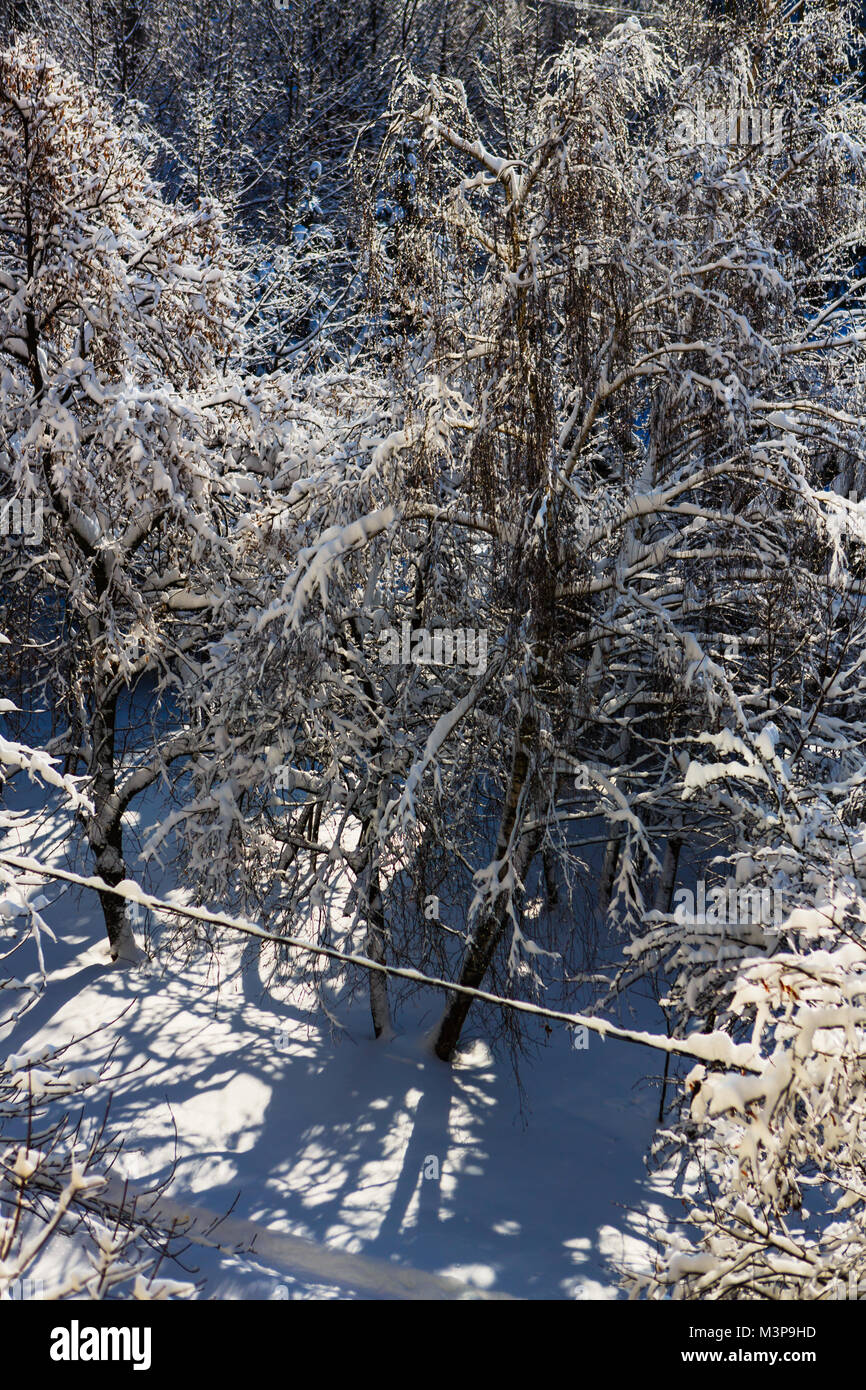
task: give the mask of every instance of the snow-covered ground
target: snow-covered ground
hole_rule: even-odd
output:
[[[161,1268],[162,1276],[202,1280],[201,1297],[237,1299],[501,1296],[536,1299],[621,1297],[615,1266],[647,1259],[636,1233],[654,1196],[644,1165],[658,1106],[658,1088],[644,1080],[658,1065],[648,1051],[591,1036],[586,1050],[576,1050],[567,1031],[557,1027],[535,1056],[521,1063],[522,1105],[507,1058],[496,1059],[469,1026],[467,1048],[452,1070],[429,1055],[422,1040],[441,1007],[441,995],[429,994],[399,1018],[400,1032],[391,1042],[372,1041],[368,1012],[359,999],[339,1031],[297,999],[267,988],[254,943],[238,941],[215,957],[205,953],[188,964],[112,967],[94,894],[52,883],[43,915],[58,939],[44,941],[48,986],[21,1022],[0,1028],[0,1049],[18,1054],[82,1039],[64,1058],[71,1065],[112,1053],[109,1082],[89,1094],[88,1116],[97,1118],[111,1092],[109,1129],[123,1138],[124,1152],[112,1180],[124,1171],[144,1202],[157,1201],[164,1215],[183,1221],[190,1245],[181,1265]],[[53,831],[21,826],[5,843],[59,863],[65,856]],[[56,1240],[34,1276],[52,1279],[77,1255],[73,1242]],[[658,1027],[658,1017],[646,1013],[643,1024]]]

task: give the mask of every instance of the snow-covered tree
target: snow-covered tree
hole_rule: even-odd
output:
[[[860,335],[844,284],[828,303],[827,285],[843,283],[862,224],[859,113],[843,80],[845,25],[817,7],[747,71],[751,39],[734,24],[711,53],[683,48],[676,26],[651,34],[632,19],[599,42],[578,39],[520,83],[522,121],[505,119],[514,102],[482,93],[477,119],[461,82],[404,75],[396,87],[367,222],[370,285],[380,331],[369,351],[390,370],[397,403],[359,371],[346,379],[330,417],[284,441],[271,501],[277,549],[262,547],[257,595],[208,676],[207,706],[235,719],[222,753],[205,770],[210,833],[234,834],[261,871],[257,892],[279,895],[280,878],[305,850],[310,870],[282,899],[288,921],[346,854],[341,825],[390,863],[388,884],[360,889],[377,922],[366,946],[428,963],[442,930],[400,941],[395,908],[403,872],[418,882],[435,856],[461,887],[456,938],[468,931],[458,982],[477,988],[496,961],[533,980],[540,944],[523,930],[528,875],[593,878],[573,829],[602,818],[609,828],[606,894],[637,924],[661,836],[674,844],[703,827],[733,849],[738,832],[729,808],[701,795],[685,740],[735,737],[762,766],[774,741],[767,703],[752,687],[791,679],[808,625],[834,612],[839,526],[860,524],[857,508],[839,498],[862,440]],[[384,633],[458,627],[485,633],[489,658],[485,672],[397,660],[398,679],[382,660]],[[769,123],[741,141],[739,124],[718,134],[705,112],[745,101]],[[452,1056],[470,1003],[467,995],[453,996],[435,1040],[439,1056]],[[753,639],[762,607],[772,612],[772,669],[763,670]],[[800,709],[823,678],[821,640],[810,647]],[[292,795],[277,815],[266,808],[277,772]],[[796,92],[779,118],[780,80]],[[261,795],[253,818],[236,798]]]
[[[106,105],[27,42],[0,54],[0,470],[5,496],[30,505],[43,520],[39,536],[8,536],[2,558],[4,617],[11,637],[18,696],[26,689],[30,709],[45,695],[56,724],[50,750],[62,753],[69,770],[89,773],[94,809],[85,826],[98,873],[111,885],[125,878],[121,821],[131,798],[157,778],[168,760],[185,752],[189,740],[166,733],[164,719],[121,770],[121,698],[148,672],[163,686],[179,676],[187,653],[199,646],[216,593],[208,563],[223,544],[235,462],[232,439],[250,439],[254,426],[239,385],[218,368],[233,344],[233,280],[223,255],[218,211],[207,205],[187,210],[167,205],[149,178],[139,137],[116,126]],[[103,907],[112,955],[126,954],[133,946],[121,903],[104,894]]]
[[[494,102],[475,115],[461,83],[407,78],[396,94],[382,175],[413,148],[411,198],[375,248],[373,264],[405,350],[405,397],[420,411],[423,391],[460,403],[442,414],[435,448],[461,476],[457,487],[478,537],[492,536],[491,609],[503,613],[510,671],[502,676],[513,744],[499,775],[503,807],[495,855],[479,877],[474,930],[458,979],[477,987],[515,922],[514,895],[534,856],[565,818],[607,816],[615,840],[616,896],[635,918],[641,911],[640,870],[654,861],[653,831],[682,836],[688,768],[670,740],[728,725],[764,758],[766,707],[743,702],[752,675],[747,661],[733,678],[721,659],[730,639],[753,628],[756,608],[775,591],[786,596],[786,621],[777,620],[779,658],[790,663],[806,611],[831,612],[826,580],[841,511],[831,486],[845,483],[862,443],[862,351],[846,277],[863,222],[861,163],[863,117],[844,74],[850,27],[817,5],[798,24],[759,34],[738,27],[689,49],[675,28],[649,33],[633,18],[599,43],[577,41],[537,70],[525,125],[499,120]],[[440,1056],[453,1052],[469,1001],[455,995],[436,1040]],[[743,110],[764,127],[708,129],[705,112]]]

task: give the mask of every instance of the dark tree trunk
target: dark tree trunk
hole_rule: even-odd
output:
[[[92,742],[92,794],[94,813],[87,825],[88,841],[94,856],[96,874],[113,887],[127,877],[123,851],[122,818],[116,795],[115,752],[117,693],[107,689],[98,680],[94,692],[94,708],[91,726]],[[130,956],[133,942],[125,901],[113,894],[100,891],[100,898],[112,959]]]
[[[365,954],[370,960],[380,964],[385,964],[385,919],[378,863],[374,857],[366,874],[366,901],[367,933],[365,941]],[[392,1036],[393,1031],[391,1022],[386,974],[371,970],[369,977],[370,1008],[376,1038]]]
[[[507,859],[522,797],[529,777],[531,750],[535,733],[535,720],[530,714],[523,718],[516,740],[511,775],[497,839],[496,858],[500,864],[499,879],[503,880],[507,871]],[[503,890],[494,900],[477,926],[466,952],[458,982],[461,986],[476,989],[481,987],[503,933],[509,902],[508,893]],[[468,995],[451,994],[448,999],[433,1048],[440,1060],[451,1061],[472,1001]],[[531,845],[517,838],[512,851],[518,877],[523,878],[539,841],[537,837]]]

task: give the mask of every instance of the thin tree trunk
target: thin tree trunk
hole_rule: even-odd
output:
[[[127,876],[123,851],[122,818],[116,796],[115,761],[115,743],[117,694],[106,690],[98,682],[94,695],[94,711],[91,729],[94,815],[89,819],[87,827],[88,841],[94,856],[96,873],[109,885],[115,886]],[[100,891],[99,896],[106,928],[112,960],[135,958],[135,943],[125,901],[111,893]]]
[[[546,848],[543,852],[542,858],[545,888],[547,903],[549,907],[555,907],[559,902],[559,888],[557,880],[557,868],[554,856],[550,849]]]
[[[507,856],[511,845],[520,803],[529,775],[531,749],[535,733],[535,718],[528,714],[522,721],[517,735],[510,779],[497,839],[496,859],[499,863],[499,882],[505,878],[507,871]],[[464,958],[458,982],[461,986],[477,989],[483,982],[503,933],[509,902],[509,894],[503,889],[497,895],[476,928]],[[433,1044],[436,1055],[446,1062],[451,1060],[471,1004],[470,997],[460,994],[450,995]],[[538,842],[537,838],[532,845],[516,843],[513,862],[518,877],[523,878]]]
[[[364,949],[367,957],[379,964],[385,964],[385,930],[384,911],[378,863],[371,849],[371,861],[366,876],[367,932]],[[393,1037],[393,1030],[390,1013],[386,975],[371,970],[369,982],[370,1005],[375,1037]]]
[[[618,865],[621,845],[621,838],[613,833],[607,843],[600,881],[598,898],[600,911],[604,917],[608,913],[613,892],[613,885]]]
[[[386,930],[378,851],[377,823],[375,813],[370,811],[363,820],[359,848],[349,859],[356,877],[356,892],[366,920],[366,932],[364,942],[364,955],[378,964],[386,964]],[[375,1037],[391,1038],[394,1034],[390,1012],[386,974],[376,971],[368,971],[370,1007]]]
[[[670,837],[667,842],[662,868],[656,892],[654,906],[657,911],[666,914],[670,912],[673,893],[675,888],[679,858],[681,847],[681,842],[678,838]]]
[[[118,688],[101,671],[98,664],[104,637],[98,618],[94,615],[88,624],[94,659],[90,767],[94,813],[87,822],[87,838],[94,856],[97,875],[114,887],[127,876],[123,852],[122,825],[122,810],[116,794],[116,731]],[[132,960],[136,958],[136,948],[125,899],[101,890],[99,894],[112,960]],[[98,604],[103,599],[108,587],[109,579],[102,556],[97,556],[94,565],[94,582]]]
[[[672,837],[667,842],[665,854],[656,894],[654,906],[656,910],[665,914],[669,913],[676,883],[681,841]],[[670,1053],[666,1051],[660,1097],[658,1116],[658,1125],[663,1124],[666,1090],[669,1079]],[[671,1027],[668,1022],[668,1033]]]

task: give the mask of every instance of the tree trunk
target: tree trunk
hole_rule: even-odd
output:
[[[364,948],[365,955],[373,962],[385,964],[385,932],[384,911],[378,863],[372,850],[370,863],[366,873],[365,895],[366,899],[367,931]],[[387,975],[372,970],[369,974],[369,986],[370,1004],[375,1036],[389,1038],[394,1036],[390,1013],[387,984]]]
[[[664,859],[655,897],[654,909],[665,914],[669,913],[676,882],[681,842],[677,837],[670,837],[667,842]]]
[[[521,799],[530,772],[530,750],[535,736],[535,721],[533,715],[523,717],[516,739],[512,769],[504,808],[497,839],[496,858],[500,865],[498,873],[500,883],[506,877],[507,859]],[[466,952],[458,982],[461,986],[477,989],[481,986],[503,933],[509,902],[509,895],[504,889],[494,899],[476,929]],[[471,1004],[471,997],[460,994],[450,995],[433,1045],[436,1055],[446,1062],[451,1060]],[[515,871],[520,879],[524,876],[538,843],[537,838],[532,845],[517,840],[513,850]]]
[[[123,851],[121,811],[116,797],[115,748],[117,693],[107,689],[97,680],[94,696],[94,707],[91,725],[92,744],[91,765],[94,813],[87,822],[87,838],[94,856],[96,874],[113,887],[127,877]],[[106,928],[112,960],[134,960],[138,956],[125,900],[111,893],[100,891],[99,896]]]
[[[654,903],[655,910],[665,914],[669,913],[676,884],[681,842],[678,838],[672,837],[667,842],[665,854]],[[666,1091],[669,1082],[670,1052],[666,1052],[665,1057],[657,1121],[660,1126],[663,1122]],[[664,1014],[670,1036],[670,1026],[667,1013]]]
[[[618,865],[622,838],[612,833],[607,843],[599,886],[598,900],[601,913],[605,917],[609,909],[613,891],[613,885]]]
[[[378,852],[377,821],[374,813],[367,813],[363,820],[358,850],[348,859],[355,875],[357,900],[366,920],[366,931],[363,950],[367,958],[379,964],[386,964],[386,931]],[[386,975],[378,971],[368,971],[370,1007],[375,1037],[391,1038],[394,1034],[390,1013]]]

